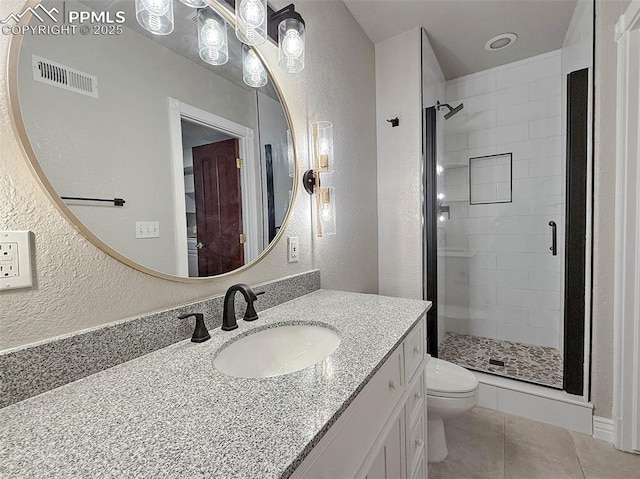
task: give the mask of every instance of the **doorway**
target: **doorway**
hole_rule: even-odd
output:
[[[238,162],[239,154],[239,140],[217,130],[183,119],[181,123],[184,166],[184,179],[189,277],[204,277],[221,274],[241,267],[244,263],[244,250],[241,175]]]
[[[171,98],[169,102],[169,116],[172,141],[172,158],[174,210],[177,275],[187,277],[200,277],[222,274],[250,262],[262,251],[261,208],[259,168],[254,158],[254,134],[252,129]],[[209,226],[205,226],[204,219],[198,225],[197,196],[194,180],[196,176],[200,182],[200,201],[214,200],[220,181],[224,183],[223,188],[228,197],[205,206],[201,205],[204,216],[209,217]],[[198,150],[207,166],[196,175],[195,164],[191,162],[194,150],[205,145],[219,145]],[[237,196],[237,206],[230,205],[229,213],[222,211],[223,203]],[[211,232],[229,229],[230,234],[219,235],[212,241]],[[228,158],[220,164],[212,159],[218,156],[215,149]],[[197,234],[199,229],[204,229],[206,233]],[[219,247],[225,248],[214,253],[214,249]],[[217,266],[210,262],[217,258]],[[221,214],[228,217],[222,222]],[[204,264],[201,272],[200,261]],[[207,193],[210,186],[212,194]],[[201,251],[209,249],[209,253]]]

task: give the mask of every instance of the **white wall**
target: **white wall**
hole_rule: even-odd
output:
[[[560,347],[563,252],[564,206],[561,146],[561,51],[548,53],[447,82],[446,101],[454,107],[463,101],[464,109],[445,122],[445,204],[451,207],[451,219],[446,222],[446,331],[553,347]],[[503,153],[513,153],[512,202],[499,204],[469,204],[469,158]],[[497,165],[479,168],[477,172],[496,185],[501,168]],[[558,225],[558,256],[552,256],[550,250],[551,238],[550,219]]]
[[[376,44],[376,113],[378,148],[377,164],[378,176],[378,222],[380,226],[378,236],[379,265],[378,270],[380,294],[422,299],[422,166],[421,35],[421,29],[416,28]],[[393,127],[386,120],[399,117],[399,127]]]
[[[0,63],[2,67],[0,108],[0,229],[13,230],[29,229],[35,233],[35,286],[30,289],[0,293],[0,350],[27,344],[222,293],[232,284],[242,282],[253,284],[305,271],[317,266],[321,268],[323,287],[375,293],[377,289],[377,223],[376,216],[374,47],[341,2],[296,1],[296,6],[307,22],[307,66],[299,75],[287,75],[275,67],[273,71],[285,94],[294,126],[294,132],[303,171],[307,160],[307,123],[319,119],[331,120],[336,128],[334,146],[344,164],[339,172],[344,201],[339,206],[338,233],[335,237],[312,240],[309,196],[299,188],[291,218],[284,235],[300,237],[300,262],[288,264],[286,260],[286,241],[280,241],[266,257],[246,271],[195,283],[167,281],[135,271],[105,254],[86,240],[57,210],[35,180],[16,139],[8,114],[6,68],[9,37],[0,34]],[[23,1],[3,0],[0,4],[0,18],[22,10]],[[269,63],[277,65],[276,47],[266,45]],[[283,7],[287,2],[277,1],[273,7]]]
[[[591,391],[595,415],[608,418],[612,417],[613,395],[613,307],[614,301],[615,203],[616,107],[616,62],[617,48],[614,38],[614,24],[629,4],[629,0],[615,1],[596,1],[596,28],[595,83],[596,87],[595,104],[594,182],[594,234],[593,238],[594,258],[592,354],[592,372]]]
[[[42,35],[26,35],[23,42],[19,69],[20,101],[26,128],[39,161],[59,195],[104,198],[122,197],[127,203],[121,208],[79,202],[69,203],[74,214],[108,245],[134,261],[161,272],[176,274],[175,228],[183,225],[184,217],[174,218],[168,96],[257,130],[255,93],[238,86],[196,63],[190,61],[129,28],[124,27],[121,36],[65,35],[53,37]],[[98,77],[99,99],[92,98],[32,80],[32,53]],[[160,238],[135,239],[135,221],[159,221]]]

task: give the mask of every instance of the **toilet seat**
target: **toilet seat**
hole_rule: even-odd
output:
[[[478,380],[474,374],[462,367],[449,362],[435,358],[430,358],[427,364],[426,371],[426,376],[427,382],[426,387],[428,395],[438,397],[457,398],[455,397],[464,398],[471,397],[477,394],[478,384]]]

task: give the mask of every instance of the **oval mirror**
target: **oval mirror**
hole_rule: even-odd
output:
[[[16,126],[34,171],[62,212],[98,247],[136,269],[168,279],[210,277],[234,271],[262,258],[278,238],[295,195],[293,176],[296,168],[287,109],[272,76],[267,74],[267,84],[256,89],[243,83],[242,45],[236,38],[233,25],[227,25],[228,63],[214,66],[199,58],[197,10],[174,0],[174,30],[170,35],[155,36],[137,24],[133,0],[44,1],[38,3],[66,19],[70,11],[95,12],[111,19],[125,18],[125,23],[78,24],[72,34],[26,34],[13,37],[11,49],[11,103]],[[43,15],[43,21],[33,15],[28,23],[32,26],[59,22]],[[230,22],[234,17],[224,12]]]

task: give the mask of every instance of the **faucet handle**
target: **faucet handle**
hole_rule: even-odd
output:
[[[178,319],[185,319],[192,316],[196,318],[196,325],[191,340],[192,342],[196,342],[198,343],[206,341],[210,339],[210,335],[205,325],[204,320],[204,315],[201,313],[191,313],[178,316]]]
[[[243,317],[244,321],[254,321],[258,319],[258,316],[254,306],[254,301],[257,300],[257,296],[261,295],[265,293],[265,291],[260,291],[262,292],[258,292],[254,293],[256,297],[255,299],[251,299],[247,301],[247,308]]]

